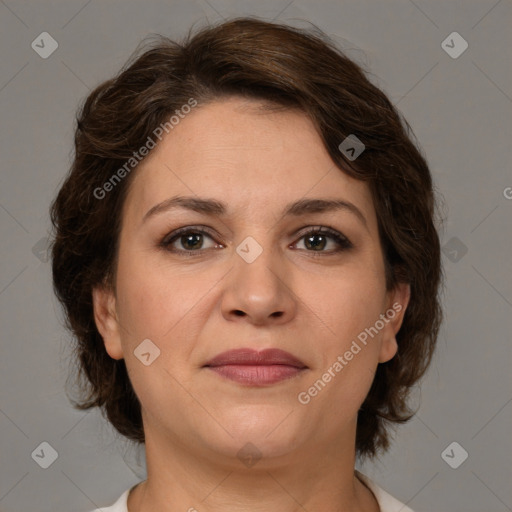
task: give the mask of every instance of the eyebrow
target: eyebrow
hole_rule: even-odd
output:
[[[367,228],[367,221],[360,209],[356,207],[353,203],[340,199],[303,198],[287,205],[283,212],[283,216],[288,216],[297,217],[308,214],[340,211],[346,211],[354,214]],[[227,215],[227,206],[222,202],[212,199],[208,199],[189,196],[176,196],[165,200],[149,209],[143,217],[143,223],[152,216],[178,208],[181,208],[208,215],[223,216]]]

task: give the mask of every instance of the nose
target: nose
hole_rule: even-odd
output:
[[[229,321],[240,321],[249,322],[257,326],[283,324],[288,322],[295,316],[297,308],[297,300],[292,288],[292,272],[284,258],[275,251],[266,248],[253,261],[240,255],[235,251],[233,255],[234,266],[225,280],[221,306],[223,316]]]

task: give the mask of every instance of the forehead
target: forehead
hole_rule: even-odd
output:
[[[136,169],[125,206],[140,217],[155,204],[175,195],[181,195],[217,198],[228,205],[227,215],[255,214],[261,216],[263,211],[276,215],[284,205],[305,197],[346,199],[356,204],[370,221],[374,215],[372,200],[367,184],[349,176],[338,168],[330,157],[312,121],[302,112],[295,110],[264,110],[261,102],[236,97],[199,106],[183,118],[157,145],[150,154]]]

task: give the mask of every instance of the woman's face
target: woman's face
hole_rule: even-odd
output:
[[[134,388],[142,406],[146,437],[159,436],[205,456],[234,458],[242,447],[268,458],[318,451],[319,447],[340,439],[353,442],[357,412],[368,392],[378,363],[391,359],[396,351],[395,337],[408,301],[407,286],[386,292],[384,262],[379,241],[376,215],[368,186],[344,174],[330,158],[310,120],[302,112],[258,112],[259,102],[233,98],[197,107],[174,127],[135,171],[122,215],[115,294],[98,288],[94,293],[96,321],[111,358],[124,358]],[[243,348],[255,350],[281,349],[302,362],[296,367],[277,357],[260,366],[228,357],[216,370],[206,364],[220,353]],[[222,203],[223,210],[195,211],[182,205],[170,207],[168,200],[178,197]],[[314,200],[341,202],[339,208],[301,208],[301,202]],[[330,228],[331,233],[315,234],[320,226]],[[173,236],[182,227],[189,232]],[[299,204],[286,214],[292,203]]]

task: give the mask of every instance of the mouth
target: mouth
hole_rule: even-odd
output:
[[[297,376],[309,368],[304,363],[291,354],[279,349],[268,349],[261,351],[244,348],[221,353],[206,363],[204,367],[225,378],[247,386],[267,386]]]

